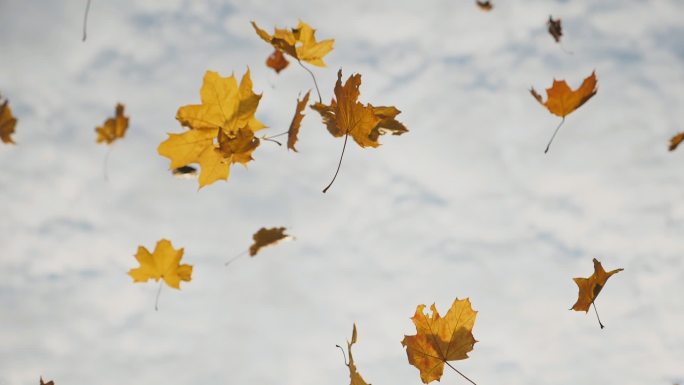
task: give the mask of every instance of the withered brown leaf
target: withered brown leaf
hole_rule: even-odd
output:
[[[295,146],[298,139],[298,135],[302,121],[304,116],[303,111],[305,109],[309,99],[310,93],[310,89],[305,95],[302,100],[297,99],[297,104],[295,113],[291,122],[288,132],[287,148],[292,150],[298,152]]]
[[[550,14],[547,24],[549,34],[552,36],[557,43],[561,41],[560,40],[563,34],[562,31],[561,20],[560,18],[555,20],[553,19],[551,15]]]

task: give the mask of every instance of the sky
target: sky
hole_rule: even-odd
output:
[[[36,384],[40,375],[60,385],[91,384],[167,385],[248,383],[294,385],[347,384],[349,372],[335,344],[345,345],[355,322],[359,331],[353,359],[366,381],[373,384],[421,384],[418,370],[409,364],[400,340],[416,332],[410,320],[418,304],[435,304],[443,313],[455,298],[469,298],[478,314],[473,333],[477,341],[469,358],[452,364],[478,384],[672,384],[684,381],[684,261],[681,237],[684,232],[684,151],[667,152],[669,138],[684,128],[684,3],[678,0],[495,1],[492,12],[481,12],[472,1],[189,1],[91,1],[87,41],[81,42],[84,2],[0,0],[0,89],[18,119],[14,146],[0,144],[0,385]],[[316,27],[318,39],[336,39],[325,68],[313,68],[326,103],[332,96],[337,71],[362,74],[361,102],[398,107],[407,135],[381,138],[382,147],[362,149],[350,141],[338,179],[326,195],[321,192],[335,171],[343,140],[331,137],[315,112],[307,109],[296,153],[264,141],[247,168],[234,167],[229,178],[198,190],[196,181],[174,179],[156,148],[170,134],[184,131],[174,117],[179,106],[198,103],[203,74],[208,70],[240,77],[249,67],[256,92],[263,94],[256,116],[275,134],[288,129],[298,95],[314,87],[308,73],[294,64],[278,75],[263,64],[272,49],[253,32],[251,19],[267,30],[295,26],[300,19]],[[134,284],[126,272],[137,265],[133,256],[140,244],[150,249],[162,237],[185,249],[184,262],[194,265],[192,281],[182,283],[181,290],[162,289],[158,312],[153,309],[158,283]],[[541,92],[559,78],[576,87],[594,70],[598,79],[598,93],[566,120],[548,155],[542,151],[559,121],[529,95],[530,86]],[[594,256],[608,269],[625,268],[611,278],[596,302],[605,328],[601,331],[593,313],[568,311],[578,296],[572,277],[590,276]],[[224,262],[249,247],[252,234],[260,227],[285,226],[296,238],[224,267]],[[96,144],[94,128],[112,115],[117,102],[125,103],[130,126],[125,138],[110,147]],[[548,35],[545,24],[550,14],[563,20],[562,48]],[[446,367],[442,384],[468,383]]]

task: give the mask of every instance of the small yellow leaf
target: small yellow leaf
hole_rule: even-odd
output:
[[[161,278],[169,286],[176,289],[180,289],[180,281],[190,281],[192,273],[193,267],[187,264],[179,265],[184,252],[183,248],[175,250],[169,240],[163,239],[158,241],[152,255],[144,246],[139,246],[135,256],[139,263],[140,267],[132,269],[128,272],[135,282],[147,282],[150,278],[158,282]]]
[[[326,67],[323,58],[333,49],[334,39],[329,39],[318,42],[315,37],[315,30],[305,23],[300,21],[297,27],[290,30],[276,28],[273,35],[259,28],[253,20],[251,23],[259,37],[270,44],[275,48],[291,56],[297,60],[303,61],[321,67]]]
[[[5,100],[0,106],[0,139],[4,143],[15,144],[11,136],[15,131],[17,120],[13,115],[11,109],[8,104],[8,100]]]
[[[97,138],[96,139],[96,143],[100,143],[104,142],[107,144],[111,144],[116,140],[124,137],[129,124],[129,118],[124,115],[124,105],[120,103],[116,105],[115,112],[115,116],[112,118],[108,118],[102,126],[96,127]]]

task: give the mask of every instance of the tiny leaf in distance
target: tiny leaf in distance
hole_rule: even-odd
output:
[[[281,50],[275,49],[273,53],[267,58],[266,63],[267,67],[271,68],[277,73],[279,73],[289,65],[289,61],[285,57]]]
[[[401,343],[406,349],[409,363],[419,369],[422,382],[426,384],[441,379],[445,363],[474,385],[474,382],[453,367],[448,361],[462,360],[468,358],[468,354],[473,348],[476,341],[472,333],[477,313],[472,307],[468,298],[459,301],[457,297],[444,317],[440,316],[434,304],[430,308],[432,315],[428,316],[424,311],[425,305],[418,305],[412,320],[416,328],[417,335],[405,336]]]
[[[54,381],[50,380],[52,381],[44,382],[44,381],[41,376],[40,378],[40,385],[54,385]]]
[[[550,14],[548,21],[547,20],[548,33],[554,38],[555,42],[559,43],[562,36],[563,35],[562,30],[561,19],[556,19],[554,20]]]
[[[286,228],[282,227],[267,228],[261,227],[253,236],[254,243],[250,246],[249,251],[249,255],[253,257],[258,253],[261,248],[274,245],[282,240],[292,238],[287,234],[285,234]]]
[[[580,278],[582,277],[573,278],[573,281],[578,285],[578,298],[576,302],[570,310],[583,311],[588,312],[590,306],[595,304],[595,300],[610,277],[624,269],[620,268],[607,272],[603,268],[601,263],[595,258],[593,259],[594,269],[594,273],[587,278]],[[599,318],[599,324],[602,329],[604,327]],[[597,317],[598,319],[598,313],[596,310]]]
[[[476,3],[479,8],[484,11],[491,11],[493,8],[493,6],[490,1],[486,1],[476,0]]]
[[[597,93],[597,80],[594,71],[592,74],[586,78],[578,89],[572,90],[564,80],[554,80],[552,86],[546,89],[547,99],[544,103],[541,95],[533,88],[530,89],[530,93],[539,103],[547,108],[549,112],[562,118],[562,119],[551,138],[544,153],[548,152],[550,146],[558,131],[562,125],[566,116],[574,111],[585,103]]]
[[[5,99],[0,105],[0,139],[3,143],[10,144],[15,144],[11,135],[15,132],[15,128],[17,123],[17,119],[13,115],[7,99]],[[0,96],[0,102],[2,99]]]
[[[119,103],[115,108],[115,116],[106,120],[102,126],[98,126],[95,130],[97,134],[96,143],[103,143],[110,144],[119,139],[124,137],[129,125],[129,117],[124,115],[124,105]]]
[[[684,132],[682,132],[670,138],[669,151],[673,151],[679,146],[682,141],[684,141]]]

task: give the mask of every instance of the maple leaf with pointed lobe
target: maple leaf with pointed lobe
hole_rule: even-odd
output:
[[[170,287],[180,290],[180,281],[190,281],[193,269],[192,265],[184,264],[180,264],[184,252],[184,248],[175,249],[169,240],[163,239],[158,241],[152,254],[144,246],[139,246],[135,256],[141,267],[131,269],[128,273],[136,283],[143,282],[147,282],[150,278],[158,282],[161,278]]]
[[[300,21],[297,27],[292,29],[282,29],[276,28],[273,35],[259,28],[253,20],[251,23],[259,37],[270,44],[275,48],[291,56],[297,60],[306,62],[319,67],[326,67],[323,58],[333,49],[334,39],[328,39],[318,42],[315,37],[315,30],[305,23]]]
[[[409,130],[394,118],[401,112],[394,107],[375,107],[370,104],[364,105],[357,100],[360,95],[361,74],[352,74],[342,86],[342,71],[338,70],[338,78],[334,90],[335,96],[328,105],[317,102],[310,107],[320,114],[329,132],[335,137],[349,135],[362,147],[377,147],[381,144],[377,141],[380,135],[388,133],[395,135],[401,135]]]
[[[298,139],[298,135],[302,121],[304,116],[303,112],[308,102],[310,94],[309,90],[301,100],[297,100],[296,110],[290,125],[288,132],[287,148],[292,150],[298,152],[295,146]]]
[[[11,135],[15,132],[15,128],[17,123],[17,119],[13,116],[10,106],[9,108],[8,100],[4,100],[0,105],[0,139],[4,143],[11,144],[15,144]],[[0,97],[0,102],[2,101],[2,97]]]
[[[433,381],[441,379],[444,367],[449,361],[460,360],[468,358],[467,353],[472,350],[476,341],[472,333],[477,313],[472,308],[468,298],[461,300],[456,299],[444,317],[440,316],[434,304],[430,307],[432,315],[428,316],[424,311],[425,305],[418,306],[412,320],[416,328],[417,334],[403,337],[402,344],[406,349],[409,363],[419,369],[422,382],[426,384]]]
[[[554,20],[551,15],[549,18],[547,22],[548,31],[549,33],[554,39],[557,43],[561,41],[560,40],[563,34],[562,32],[561,19],[558,19]]]
[[[594,272],[589,278],[573,278],[574,282],[577,284],[579,291],[577,300],[570,310],[581,311],[588,312],[589,308],[599,294],[609,278],[613,275],[625,269],[620,268],[607,272],[603,268],[600,262],[595,257],[593,260],[594,268]]]
[[[219,180],[228,180],[230,164],[239,163],[245,165],[252,160],[252,153],[260,143],[254,134],[266,126],[254,117],[261,97],[253,92],[250,72],[248,69],[238,85],[234,76],[224,77],[213,71],[207,71],[200,92],[202,104],[179,107],[176,118],[184,126],[191,129],[181,134],[168,134],[169,138],[158,146],[158,153],[171,160],[170,168],[175,169],[192,164],[199,164],[200,170],[198,181],[200,188]]]
[[[359,373],[355,364],[352,353],[352,347],[357,341],[357,329],[354,323],[351,341],[347,341],[347,353],[349,360],[347,364],[350,374],[350,385],[370,385],[362,377]]]
[[[673,151],[679,146],[682,141],[684,141],[684,132],[683,132],[674,136],[670,139],[669,150],[669,151]]]
[[[284,69],[289,65],[289,61],[285,57],[281,50],[276,49],[267,59],[266,62],[267,67],[271,68],[277,73],[281,72]]]
[[[95,130],[97,134],[96,143],[103,143],[110,144],[119,139],[124,137],[129,125],[129,117],[124,115],[124,105],[119,103],[115,106],[115,116],[106,120],[102,126],[98,126]]]
[[[253,257],[258,253],[261,248],[274,245],[282,240],[291,238],[291,235],[285,234],[286,228],[282,227],[267,228],[261,227],[253,236],[254,243],[250,246],[249,251],[249,255]]]

